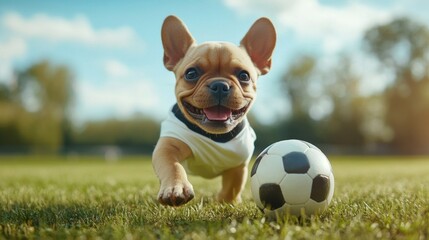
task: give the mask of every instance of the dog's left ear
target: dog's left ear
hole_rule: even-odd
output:
[[[276,32],[274,27],[271,21],[267,18],[260,18],[253,24],[247,33],[241,41],[240,45],[245,48],[251,59],[255,65],[259,70],[261,75],[268,73],[271,67],[271,59],[272,53],[274,49],[276,41]]]

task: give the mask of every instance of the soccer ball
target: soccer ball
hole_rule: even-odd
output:
[[[251,191],[254,199],[258,207],[268,216],[282,216],[288,214],[299,216],[320,213],[326,209],[330,203],[334,192],[334,177],[331,165],[329,161],[322,151],[315,146],[307,142],[299,140],[283,140],[275,143],[266,148],[257,158],[251,170]]]

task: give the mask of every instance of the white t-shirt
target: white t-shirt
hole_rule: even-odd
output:
[[[186,171],[190,174],[197,175],[207,178],[213,178],[220,175],[224,171],[238,166],[244,163],[248,163],[252,156],[254,149],[254,143],[256,136],[254,131],[249,124],[246,118],[242,122],[242,129],[237,132],[235,136],[227,136],[227,141],[217,139],[217,135],[203,134],[192,130],[173,113],[174,109],[170,111],[167,119],[162,122],[161,127],[161,137],[170,137],[178,139],[187,144],[192,151],[193,156],[181,162]]]

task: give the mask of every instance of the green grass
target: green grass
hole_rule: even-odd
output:
[[[251,198],[249,186],[245,190],[243,203],[238,205],[220,204],[212,200],[220,186],[220,179],[206,180],[196,177],[191,177],[197,196],[191,203],[183,207],[177,208],[160,206],[155,199],[158,189],[158,181],[153,172],[149,159],[144,157],[127,158],[115,163],[107,163],[100,159],[89,157],[79,159],[54,157],[1,157],[0,162],[0,239],[20,238],[27,239],[205,239],[380,239],[429,239],[429,158],[421,157],[331,157],[336,179],[336,189],[333,200],[327,211],[320,215],[305,219],[287,217],[281,221],[268,221],[256,207]]]

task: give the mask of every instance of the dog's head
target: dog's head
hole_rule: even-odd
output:
[[[239,46],[225,42],[208,42],[198,45],[183,22],[175,16],[170,16],[165,19],[162,29],[162,41],[164,49],[164,64],[167,69],[174,72],[176,77],[176,86],[175,90],[178,106],[188,121],[198,126],[209,133],[219,134],[229,132],[242,121],[249,110],[256,96],[256,81],[259,76],[267,73],[271,66],[271,57],[276,41],[276,33],[273,25],[269,19],[261,18],[254,23],[242,40]]]

